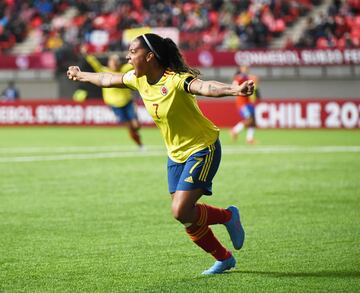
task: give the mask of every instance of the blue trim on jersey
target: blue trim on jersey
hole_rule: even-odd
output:
[[[168,184],[169,192],[173,193],[178,190],[192,190],[202,188],[205,195],[212,195],[212,181],[218,169],[221,159],[221,146],[219,138],[214,144],[204,149],[193,154],[183,163],[177,163],[168,158]]]
[[[119,123],[120,122],[125,122],[130,121],[134,119],[137,119],[137,115],[135,109],[134,102],[132,101],[131,100],[128,104],[122,107],[119,107],[111,106],[111,108],[115,115]]]

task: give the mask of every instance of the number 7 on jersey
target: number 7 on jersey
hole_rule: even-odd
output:
[[[159,115],[158,117],[158,112],[159,104],[155,103],[153,103],[153,105],[155,108],[155,114],[158,119],[160,119]]]

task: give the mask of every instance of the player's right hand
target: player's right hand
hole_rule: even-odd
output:
[[[67,75],[70,80],[78,80],[78,73],[81,72],[80,68],[77,66],[70,66],[67,71]]]
[[[254,90],[254,81],[252,80],[248,80],[239,85],[240,91],[240,95],[249,96],[253,94]]]

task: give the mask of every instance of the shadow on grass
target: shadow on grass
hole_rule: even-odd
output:
[[[304,277],[318,277],[322,278],[326,277],[335,278],[360,278],[360,271],[330,271],[308,272],[282,272],[260,271],[243,271],[237,270],[239,271],[232,271],[229,273],[238,274],[248,274],[263,275],[271,277],[280,278]]]
[[[202,275],[200,274],[193,277],[181,278],[175,281],[164,283],[158,284],[153,287],[147,287],[147,292],[164,292],[168,290],[173,290],[171,292],[179,290],[182,292],[197,292],[201,286],[206,286],[212,283],[210,282],[215,280],[216,284],[224,284],[218,286],[225,286],[228,292],[239,292],[230,290],[234,290],[234,283],[228,287],[226,287],[227,281],[232,279],[238,282],[242,275],[248,274],[254,277],[285,278],[335,278],[349,279],[350,278],[360,279],[360,271],[330,271],[308,272],[284,272],[260,271],[238,270],[233,270],[222,273],[224,274],[208,275]],[[246,283],[238,284],[238,285],[246,288],[247,284]],[[222,279],[224,280],[225,277],[225,281],[219,281]]]

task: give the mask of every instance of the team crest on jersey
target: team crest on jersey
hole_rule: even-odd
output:
[[[168,92],[168,89],[164,86],[163,86],[160,91],[163,96],[166,96]]]

